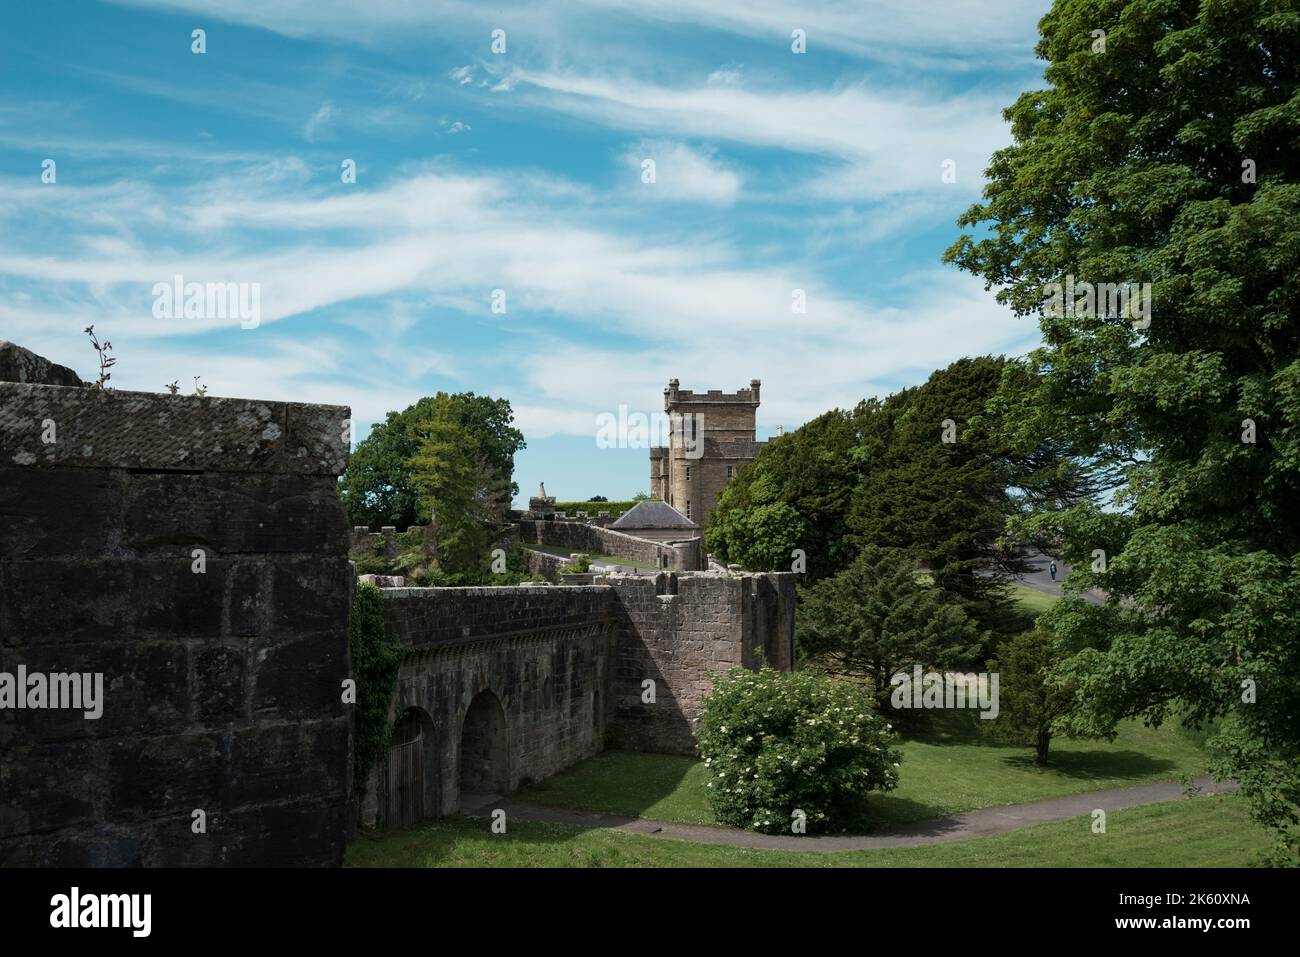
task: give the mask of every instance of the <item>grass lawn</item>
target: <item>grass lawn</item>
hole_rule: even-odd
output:
[[[1033,764],[1031,748],[1003,744],[984,737],[976,726],[980,720],[971,712],[930,713],[927,733],[903,738],[899,788],[868,797],[868,815],[884,827],[985,807],[1023,803],[1046,798],[1204,773],[1204,755],[1195,743],[1168,725],[1156,731],[1133,721],[1124,723],[1115,742],[1054,740],[1051,766],[1040,769]],[[520,801],[697,825],[714,823],[706,801],[705,770],[700,760],[688,757],[607,751],[515,794]]]
[[[522,546],[527,549],[566,558],[575,553],[585,554],[592,563],[600,563],[615,564],[647,570],[657,570],[657,566],[652,563],[637,561],[625,558],[597,553],[586,552],[580,549],[529,543]]]
[[[1052,595],[1035,589],[1023,584],[1012,582],[1010,586],[1012,599],[1021,610],[1031,617],[1035,618],[1050,608],[1052,604],[1059,600],[1059,596]]]
[[[488,819],[446,818],[411,830],[362,835],[348,847],[347,866],[416,867],[1102,867],[1234,867],[1251,865],[1268,843],[1269,834],[1248,822],[1244,800],[1232,795],[1215,795],[1110,812],[1105,835],[1091,833],[1089,816],[1038,825],[1005,835],[923,847],[823,853],[755,850],[677,841],[556,824],[508,822],[506,835],[490,834]]]

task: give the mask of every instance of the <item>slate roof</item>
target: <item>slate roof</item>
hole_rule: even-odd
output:
[[[608,527],[612,529],[666,529],[677,528],[694,529],[699,528],[696,524],[672,506],[660,500],[648,500],[637,503]]]

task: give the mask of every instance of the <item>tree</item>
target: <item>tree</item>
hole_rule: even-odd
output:
[[[1075,689],[1067,683],[1061,683],[1053,671],[1066,655],[1057,637],[1042,624],[1004,641],[999,649],[999,658],[990,664],[990,670],[999,674],[1000,719],[994,722],[998,732],[1012,739],[1029,743],[1035,748],[1035,764],[1042,766],[1048,763],[1050,743],[1058,722],[1073,711],[1075,703]]]
[[[812,658],[837,673],[868,677],[879,708],[889,700],[891,677],[918,664],[926,668],[942,668],[964,663],[978,657],[984,636],[959,605],[946,600],[941,591],[918,576],[913,562],[905,554],[867,547],[843,572],[800,589],[796,622],[796,639],[800,655]]]
[[[730,510],[721,519],[713,518],[705,534],[707,546],[714,552],[752,571],[790,570],[794,551],[803,543],[804,523],[794,508],[784,502],[767,501],[744,510]]]
[[[987,401],[996,394],[1006,361],[998,357],[963,359],[933,373],[923,385],[890,396],[869,420],[875,443],[852,501],[847,523],[861,545],[905,549],[917,563],[930,571],[941,590],[960,597],[968,612],[991,624],[1010,602],[1005,582],[1011,573],[1021,569],[1015,552],[1001,545],[1007,519],[1016,512],[1015,485],[1021,479],[1001,442],[982,423]]]
[[[705,533],[706,548],[725,562],[734,562],[755,570],[790,569],[793,548],[805,551],[808,577],[814,580],[839,571],[852,557],[854,551],[846,536],[845,516],[859,473],[855,452],[859,439],[855,413],[832,410],[793,432],[766,442],[754,462],[742,467],[721,492]]]
[[[466,393],[452,394],[440,392],[435,396],[423,398],[401,412],[389,412],[384,422],[375,424],[369,436],[358,444],[340,481],[340,490],[354,525],[394,525],[401,529],[428,522],[429,514],[413,484],[409,464],[426,434],[422,426],[433,417],[435,403],[445,399],[455,411],[454,419],[465,431],[470,450],[495,476],[501,491],[500,501],[493,506],[500,510],[519,489],[513,478],[513,457],[525,444],[523,434],[513,426],[513,414],[509,401]]]
[[[1111,735],[1119,718],[1140,713],[1157,722],[1174,712],[1193,725],[1214,721],[1218,772],[1239,779],[1257,820],[1278,828],[1294,857],[1299,845],[1286,831],[1300,821],[1300,508],[1300,116],[1300,14],[1289,1],[1058,0],[1039,24],[1047,88],[1023,94],[1006,112],[1014,142],[991,158],[983,200],[959,220],[982,231],[959,238],[945,257],[999,289],[998,298],[1020,314],[1037,314],[1045,343],[1028,360],[1037,386],[1004,398],[1013,439],[1023,447],[1049,436],[1114,479],[1114,509],[1088,503],[1042,508],[1029,525],[1061,539],[1076,585],[1100,585],[1110,596],[1103,608],[1060,602],[1047,620],[1078,653],[1061,667],[1077,683],[1080,705],[1070,724]],[[1096,302],[1098,284],[1112,284],[1108,301]]]
[[[484,580],[489,569],[495,504],[502,493],[498,469],[479,452],[469,429],[461,421],[461,411],[455,397],[439,394],[430,406],[428,419],[418,427],[423,437],[409,463],[411,483],[421,497],[421,502],[431,517],[438,567],[449,583],[476,583]]]

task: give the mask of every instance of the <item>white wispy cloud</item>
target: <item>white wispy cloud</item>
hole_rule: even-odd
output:
[[[814,5],[792,0],[618,0],[555,0],[544,5],[518,0],[485,7],[471,0],[441,0],[437,5],[401,0],[371,0],[361,5],[352,0],[224,0],[218,9],[205,0],[115,0],[122,5],[187,12],[300,37],[322,37],[374,45],[397,36],[453,31],[479,37],[486,51],[490,29],[499,27],[540,41],[562,41],[573,47],[591,32],[597,35],[583,51],[588,62],[609,34],[590,29],[603,18],[625,22],[632,17],[645,23],[686,25],[770,42],[787,49],[792,29],[803,29],[811,56],[820,48],[891,61],[924,47],[927,65],[963,69],[961,61],[939,55],[983,48],[992,53],[1027,59],[1033,24],[1050,6],[1049,0],[1001,0],[996,4],[971,3],[967,0],[826,0]]]
[[[334,104],[328,101],[321,105],[305,124],[303,134],[305,139],[310,143],[316,143],[320,132],[328,125],[334,115]]]
[[[725,204],[735,202],[742,188],[741,176],[718,158],[714,150],[699,149],[677,142],[642,140],[621,157],[630,174],[627,178],[634,196],[653,200],[692,201]],[[648,169],[654,169],[654,182],[647,182]],[[654,163],[653,167],[646,167],[647,160]]]
[[[751,89],[738,82],[675,86],[643,82],[632,78],[515,69],[511,72],[528,109],[546,108],[622,130],[693,137],[821,157],[835,162],[804,188],[824,199],[871,200],[902,193],[942,189],[942,163],[950,159],[956,163],[958,188],[977,193],[988,156],[1010,139],[999,114],[1009,94],[968,93],[960,96],[923,96],[915,91],[876,88],[862,81],[829,90]]]

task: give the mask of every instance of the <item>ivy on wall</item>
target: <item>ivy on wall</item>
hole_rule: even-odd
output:
[[[359,803],[363,797],[369,772],[386,747],[391,730],[388,721],[388,712],[405,647],[389,633],[384,624],[381,591],[373,585],[358,582],[354,598],[350,629],[350,639],[353,676],[356,682],[356,705],[353,752],[354,760],[354,792]]]

